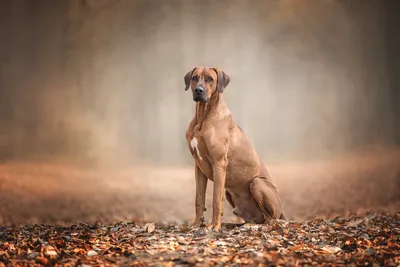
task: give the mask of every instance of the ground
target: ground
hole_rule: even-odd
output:
[[[277,266],[296,266],[311,265],[336,266],[340,265],[355,266],[400,266],[400,213],[390,215],[370,215],[345,219],[338,217],[330,220],[316,219],[302,223],[294,222],[274,221],[267,225],[248,225],[236,226],[232,224],[225,225],[221,233],[210,232],[205,228],[193,228],[187,225],[138,224],[124,221],[114,225],[88,224],[83,223],[76,225],[63,226],[49,225],[34,225],[6,228],[0,228],[0,261],[10,266],[20,266],[24,264],[76,266],[170,266],[174,265],[197,266],[223,265],[242,266],[272,265]]]
[[[318,162],[276,164],[267,166],[281,193],[285,211],[290,222],[275,221],[265,226],[246,225],[234,227],[232,223],[240,223],[226,202],[223,233],[215,234],[202,229],[189,228],[188,223],[193,219],[194,184],[193,171],[190,167],[148,166],[121,168],[79,166],[75,164],[35,162],[0,163],[0,262],[8,266],[26,263],[45,265],[67,264],[112,265],[140,265],[145,266],[153,264],[192,265],[213,265],[220,261],[229,265],[255,265],[259,264],[289,266],[335,264],[333,265],[399,266],[400,213],[400,152],[396,150],[378,150],[369,153]],[[206,219],[210,220],[211,198],[208,194]]]

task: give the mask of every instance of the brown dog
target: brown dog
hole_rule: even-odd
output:
[[[213,210],[210,228],[218,232],[221,227],[221,218],[223,214],[223,202],[224,192],[229,203],[234,209],[233,213],[242,218],[247,222],[260,224],[267,222],[271,219],[285,219],[282,210],[281,201],[277,190],[273,183],[267,170],[256,151],[253,147],[244,133],[234,121],[230,112],[223,98],[223,92],[231,80],[222,70],[215,68],[196,67],[185,75],[185,92],[191,87],[193,95],[193,99],[196,103],[196,112],[186,132],[186,137],[190,151],[195,161],[196,194],[195,201],[195,208],[196,214],[194,225],[198,227],[204,220],[205,200],[207,183],[207,179],[213,181]]]

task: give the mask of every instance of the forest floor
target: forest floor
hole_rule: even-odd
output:
[[[307,265],[400,266],[400,260],[400,152],[396,150],[382,150],[350,157],[320,162],[290,163],[267,166],[281,194],[284,207],[289,222],[275,221],[263,226],[233,224],[241,221],[232,214],[232,209],[225,203],[224,227],[222,233],[212,233],[203,228],[195,229],[188,226],[194,215],[194,181],[192,167],[146,166],[123,168],[96,167],[92,168],[65,163],[11,162],[0,164],[0,266],[55,265],[69,266],[83,265],[101,266],[196,265],[237,265],[300,266]],[[208,189],[206,220],[210,220],[212,183]]]
[[[83,223],[67,226],[45,225],[30,225],[0,229],[0,259],[6,266],[23,266],[23,264],[55,266],[205,266],[215,265],[246,266],[266,265],[271,266],[314,266],[318,265],[329,266],[400,266],[400,213],[389,215],[370,215],[346,219],[339,217],[330,220],[318,219],[300,223],[294,222],[274,221],[267,225],[251,225],[235,226],[231,224],[225,225],[221,233],[213,233],[204,228],[192,228],[186,225],[137,224],[130,222],[122,222],[112,225],[90,224]]]

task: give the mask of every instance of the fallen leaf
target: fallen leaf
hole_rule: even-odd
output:
[[[322,248],[322,250],[328,253],[329,253],[333,254],[338,252],[341,251],[341,248],[334,246],[326,246]]]
[[[149,233],[152,233],[155,229],[155,224],[153,223],[147,223],[144,228],[145,228],[145,231]]]

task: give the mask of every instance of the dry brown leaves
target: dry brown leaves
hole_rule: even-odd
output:
[[[329,220],[316,219],[304,222],[294,222],[274,221],[267,225],[248,225],[239,226],[225,224],[221,233],[210,232],[203,228],[195,229],[185,225],[140,224],[129,222],[121,222],[114,225],[88,224],[83,223],[69,226],[41,225],[26,225],[11,227],[0,227],[0,262],[0,266],[33,266],[37,265],[60,266],[171,266],[179,265],[190,266],[228,265],[233,266],[257,266],[261,265],[284,266],[322,265],[327,266],[400,266],[400,213],[394,214],[369,215],[364,217],[355,217],[348,219],[340,217]]]

